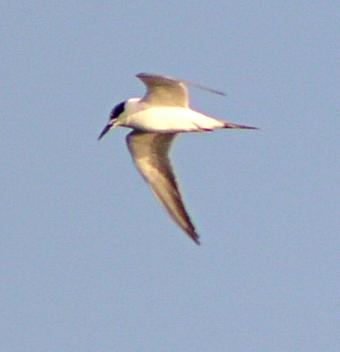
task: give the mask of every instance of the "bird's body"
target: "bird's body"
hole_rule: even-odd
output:
[[[156,106],[150,105],[137,98],[131,98],[126,102],[124,115],[117,121],[116,126],[123,126],[143,131],[159,133],[169,133],[190,132],[210,130],[220,128],[224,128],[224,122],[212,118],[188,108],[171,106]]]
[[[137,168],[175,222],[199,245],[198,235],[192,222],[186,210],[168,157],[168,153],[172,142],[177,133],[186,132],[201,132],[224,128],[241,129],[256,129],[253,127],[241,125],[219,120],[193,110],[189,106],[189,99],[185,81],[179,80],[158,75],[141,73],[136,76],[147,86],[147,94],[142,98],[131,98],[119,104],[112,110],[109,121],[100,135],[99,139],[112,128],[120,126],[132,128],[133,130],[127,137],[127,143],[130,153]],[[190,83],[188,83],[218,94],[223,93]]]

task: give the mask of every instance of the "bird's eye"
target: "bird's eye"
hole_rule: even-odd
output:
[[[111,119],[117,118],[124,110],[125,108],[125,102],[122,102],[120,103],[114,107],[114,108],[111,113],[110,118]]]

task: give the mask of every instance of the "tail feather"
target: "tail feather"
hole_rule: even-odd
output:
[[[224,124],[223,128],[238,129],[250,129],[254,130],[258,129],[257,127],[242,125],[232,123],[228,122],[224,122]]]

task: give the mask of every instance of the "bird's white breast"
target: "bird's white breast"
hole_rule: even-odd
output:
[[[196,131],[204,129],[222,128],[223,124],[222,122],[187,108],[177,107],[147,106],[143,105],[139,109],[135,106],[130,110],[119,124],[123,126],[134,128],[151,132],[175,132]]]

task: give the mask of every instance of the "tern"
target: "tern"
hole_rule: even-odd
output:
[[[172,218],[196,244],[200,244],[199,236],[184,205],[168,156],[171,144],[178,133],[189,132],[199,132],[212,131],[216,129],[258,129],[254,127],[241,125],[217,119],[191,109],[189,105],[188,84],[217,94],[224,95],[224,93],[187,81],[172,78],[160,75],[144,73],[140,73],[135,76],[141,80],[146,87],[146,94],[141,98],[130,98],[116,105],[110,114],[109,121],[99,136],[98,140],[114,127],[122,126],[134,129],[126,137],[127,146],[137,169],[148,184],[153,192],[163,205]]]

